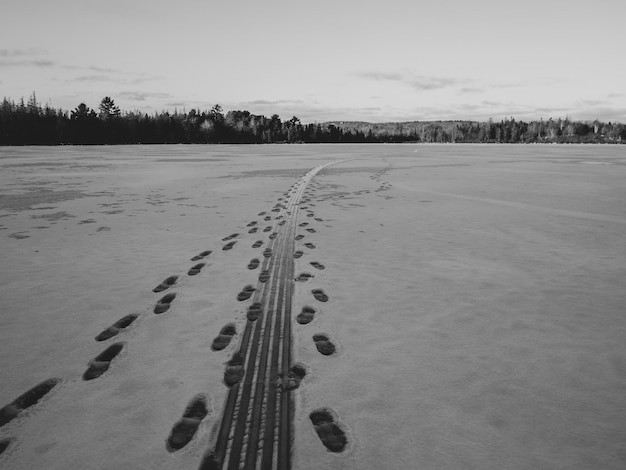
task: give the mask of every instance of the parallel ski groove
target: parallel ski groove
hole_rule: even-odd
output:
[[[291,365],[292,347],[291,318],[294,281],[294,256],[296,225],[300,201],[308,183],[322,169],[337,162],[332,162],[314,168],[307,173],[291,188],[288,201],[281,201],[281,205],[271,211],[279,213],[275,220],[283,219],[273,225],[275,236],[271,237],[266,247],[272,250],[272,256],[263,260],[262,271],[267,269],[271,276],[268,282],[259,281],[251,302],[260,302],[263,311],[256,321],[247,321],[238,351],[244,358],[244,378],[229,390],[213,456],[214,462],[210,468],[234,470],[240,469],[287,470],[291,468],[291,456],[293,401],[289,392],[284,389]],[[204,461],[201,468],[207,468]]]

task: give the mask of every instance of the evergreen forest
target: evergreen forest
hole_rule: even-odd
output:
[[[252,144],[269,143],[391,143],[412,142],[437,143],[626,143],[626,124],[596,121],[576,121],[561,118],[526,122],[512,118],[499,121],[419,121],[395,123],[377,123],[342,121],[303,124],[296,116],[284,121],[276,114],[269,117],[253,114],[247,111],[232,110],[225,113],[220,105],[215,105],[209,110],[192,109],[184,112],[159,112],[150,115],[139,111],[122,112],[111,97],[103,97],[97,109],[92,109],[82,102],[70,112],[47,105],[41,106],[34,92],[26,102],[21,98],[17,103],[5,97],[0,106],[0,145],[129,144],[163,144],[230,143]]]

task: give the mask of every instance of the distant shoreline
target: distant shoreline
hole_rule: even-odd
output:
[[[353,121],[336,121],[303,124],[297,116],[283,121],[276,113],[270,117],[252,114],[248,111],[232,110],[224,113],[220,105],[215,105],[210,111],[193,109],[187,112],[163,112],[150,115],[138,111],[122,112],[108,96],[103,99],[97,112],[82,103],[71,112],[40,105],[33,95],[26,105],[22,100],[18,105],[5,98],[0,106],[0,146],[29,145],[174,144],[257,144],[280,143],[567,143],[595,143],[620,144],[626,142],[626,124],[592,121],[574,121],[562,118],[525,122],[512,119],[482,122],[466,120],[446,121],[419,121],[380,123]]]
[[[100,147],[110,146],[114,147],[123,146],[170,146],[183,145],[230,146],[252,146],[257,145],[261,146],[274,145],[405,145],[444,146],[463,145],[490,146],[495,145],[512,146],[516,145],[569,146],[587,145],[592,146],[615,146],[624,145],[626,142],[512,142],[422,142],[405,141],[401,142],[287,142],[251,143],[233,143],[229,142],[203,143],[188,142],[172,143],[69,143],[47,144],[0,144],[0,148],[17,147],[61,147],[65,146],[70,147]]]

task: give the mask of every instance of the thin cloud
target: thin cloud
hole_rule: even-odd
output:
[[[448,77],[444,77],[423,75],[418,75],[408,72],[376,72],[367,71],[354,74],[359,78],[381,82],[385,81],[398,82],[408,86],[417,91],[424,91],[440,89],[466,84],[472,81],[468,79],[460,79]]]
[[[57,64],[53,61],[44,59],[28,59],[22,60],[4,59],[0,59],[0,67],[16,67],[29,66],[42,68],[55,66]]]
[[[399,120],[416,121],[414,120],[425,121],[450,120],[487,121],[491,118],[497,121],[513,117],[517,120],[525,120],[538,119],[542,116],[547,116],[539,110],[533,107],[511,102],[488,100],[482,100],[481,102],[475,103],[460,103],[450,106],[436,106],[415,108],[412,110],[406,110],[404,115]]]
[[[300,104],[304,102],[301,100],[253,100],[255,101],[251,101],[242,103],[244,105],[248,104],[249,105],[275,105],[296,104]]]
[[[69,79],[67,80],[70,82],[85,82],[89,83],[98,82],[115,82],[119,80],[106,75],[84,75],[86,76],[81,76]]]
[[[595,107],[607,104],[609,102],[606,100],[589,99],[585,100],[582,100],[576,103],[577,107]]]
[[[49,67],[56,66],[61,69],[88,72],[92,75],[85,75],[69,80],[72,81],[84,81],[107,80],[103,77],[109,74],[129,77],[126,71],[112,68],[92,65],[86,65],[64,64],[57,61],[46,58],[49,54],[47,50],[40,48],[32,48],[22,49],[18,48],[10,49],[0,49],[0,66],[26,66]],[[127,78],[127,82],[138,84],[150,80],[154,80],[156,77],[149,77],[142,73],[130,77],[135,78]]]
[[[537,117],[540,118],[546,117],[547,119],[567,115],[573,108],[569,107],[559,106],[547,107],[549,106],[540,106],[531,109]]]
[[[496,83],[489,85],[490,87],[495,88],[517,88],[522,87],[527,85],[526,83],[518,82],[507,82],[503,83]]]
[[[117,93],[119,97],[133,101],[140,101],[142,102],[148,99],[164,99],[171,98],[170,93],[152,92],[128,91]]]
[[[26,56],[27,57],[38,56],[47,54],[46,50],[38,48],[33,48],[23,49],[16,48],[12,49],[0,49],[0,57],[22,57]]]
[[[96,72],[103,73],[122,73],[122,71],[116,69],[106,68],[95,66],[86,66],[70,65],[66,64],[61,66],[62,68],[70,70],[80,70]]]
[[[486,90],[482,88],[476,87],[463,87],[457,92],[460,94],[469,94],[484,93]]]
[[[356,74],[358,77],[378,81],[404,81],[406,75],[401,73],[381,72],[361,72]]]
[[[134,78],[126,80],[128,81],[126,82],[131,85],[138,85],[151,81],[157,80],[157,78],[155,77],[146,76],[142,76]]]
[[[22,49],[18,48],[10,49],[0,49],[0,67],[40,67],[38,68],[51,67],[57,64],[55,61],[40,57],[47,55],[47,51],[40,48],[32,48]]]
[[[434,77],[419,76],[405,82],[414,89],[419,91],[424,90],[432,90],[446,88],[463,83],[465,83],[464,81],[450,78]]]
[[[0,49],[0,68],[17,67],[28,67],[49,68],[56,67],[60,69],[85,72],[84,74],[73,78],[67,78],[63,81],[67,83],[74,83],[78,82],[91,83],[105,82],[132,85],[139,85],[158,78],[144,74],[128,74],[122,70],[92,65],[86,65],[64,64],[52,59],[48,58],[48,50],[37,48],[18,49],[20,48],[8,49]]]
[[[104,82],[108,83],[112,83],[124,85],[139,85],[144,83],[148,81],[154,80],[154,78],[150,77],[125,78],[112,75],[104,74],[95,74],[91,75],[84,75],[68,79],[65,81],[71,83],[76,82],[93,83]]]
[[[590,107],[581,106],[569,110],[567,115],[572,119],[579,120],[587,120],[591,121],[597,119],[604,121],[619,122],[626,123],[626,108],[622,107],[620,108],[616,108],[605,106],[588,106]]]

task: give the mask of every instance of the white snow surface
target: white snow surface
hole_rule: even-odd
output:
[[[237,348],[248,304],[235,298],[245,284],[255,284],[259,272],[246,267],[264,248],[251,248],[255,240],[267,240],[268,232],[247,233],[252,220],[266,227],[262,216],[300,176],[315,166],[341,159],[350,159],[322,170],[312,181],[315,219],[301,210],[298,218],[317,230],[295,244],[305,255],[295,261],[295,273],[308,272],[316,277],[294,285],[293,315],[307,304],[319,310],[307,326],[293,322],[294,360],[305,365],[308,373],[295,393],[293,469],[626,469],[626,146],[568,145],[401,145],[132,146],[0,148],[0,408],[49,377],[63,380],[50,393],[0,429],[0,439],[15,439],[0,457],[2,469],[197,469],[203,454],[214,442],[228,388],[222,383],[224,364]],[[210,410],[191,443],[178,452],[168,452],[164,442],[191,399],[206,394]],[[321,444],[307,415],[320,406],[333,409],[350,442],[344,453],[332,454]],[[118,340],[126,345],[103,376],[86,382],[81,377],[91,359]],[[96,334],[131,312],[140,317],[112,340],[95,342]],[[211,351],[212,339],[231,321],[239,333],[224,351]],[[316,333],[326,333],[338,347],[336,355],[321,356],[311,338]],[[178,293],[169,311],[158,316],[151,312],[157,299],[169,291]],[[200,274],[188,277],[191,256],[212,249]],[[151,290],[171,274],[180,276],[175,287],[157,295]],[[233,250],[222,252],[223,238],[233,233],[241,233]],[[323,288],[330,300],[321,304],[310,295],[313,288]],[[325,265],[324,271],[311,267],[311,260]]]

